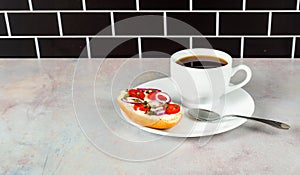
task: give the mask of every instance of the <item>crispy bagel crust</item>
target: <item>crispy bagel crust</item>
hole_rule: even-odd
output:
[[[171,114],[171,115],[166,114],[161,116],[153,117],[149,117],[149,115],[145,114],[138,113],[131,107],[133,106],[121,100],[123,98],[124,92],[122,93],[121,91],[121,93],[117,99],[118,104],[123,112],[133,121],[139,125],[151,128],[160,129],[166,129],[170,128],[174,126],[180,121],[183,116],[182,108],[181,107],[181,111],[175,114]],[[169,119],[164,119],[166,117]]]

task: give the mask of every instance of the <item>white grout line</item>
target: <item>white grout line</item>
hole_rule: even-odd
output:
[[[193,38],[191,37],[189,37],[189,44],[191,50],[193,47]]]
[[[189,3],[190,3],[189,6],[189,11],[193,11],[193,0],[190,0]]]
[[[243,10],[241,11],[246,11],[246,0],[243,0],[243,5],[242,3],[243,7]]]
[[[62,24],[61,17],[61,13],[59,12],[57,12],[57,16],[58,24],[59,32],[60,36],[63,36]]]
[[[271,32],[272,18],[272,12],[269,12],[268,21],[268,36],[271,36]]]
[[[297,0],[297,4],[296,8],[297,12],[299,10],[300,0]]]
[[[139,58],[142,58],[142,47],[141,44],[142,46],[141,41],[141,37],[138,37],[138,50]]]
[[[86,0],[82,0],[82,3],[83,11],[86,11]]]
[[[114,16],[113,12],[110,12],[111,28],[112,32],[112,36],[115,36],[115,29]]]
[[[11,35],[11,33],[10,24],[7,12],[5,12],[4,15],[6,25],[7,31],[9,38]]]
[[[89,37],[86,37],[86,49],[88,58],[91,59],[91,55],[90,42]]]
[[[294,59],[295,55],[296,39],[296,37],[293,37],[292,46],[291,59]]]
[[[167,36],[167,17],[166,12],[163,12],[163,28],[164,36]]]
[[[40,60],[40,51],[39,47],[38,38],[36,37],[34,38],[36,50],[38,60],[39,58]]]
[[[86,10],[87,11],[79,10],[36,10],[32,11],[28,10],[7,10],[3,11],[2,9],[2,12],[17,13],[26,13],[30,12],[43,13],[47,13],[66,12],[76,12],[80,13],[85,12],[94,12],[98,13],[105,12],[137,12],[137,10]],[[211,13],[212,12],[222,12],[227,13],[225,12],[236,13],[246,12],[253,13],[272,12],[299,12],[298,8],[297,10],[245,10],[247,11],[241,10],[193,10],[193,12]],[[155,12],[190,12],[190,10],[138,10],[140,12],[150,12],[148,13]]]
[[[32,2],[31,0],[28,0],[29,10],[32,11],[33,11],[33,7]]]
[[[241,37],[241,41],[240,52],[240,56],[242,60],[244,56],[244,37]]]
[[[252,35],[218,35],[220,36],[210,35],[205,36],[201,35],[168,35],[166,36],[160,35],[118,35],[114,36],[110,35],[73,35],[55,36],[52,35],[48,36],[38,36],[40,38],[83,38],[87,37],[96,38],[134,38],[138,37],[153,38],[160,38],[164,37],[171,38],[187,38],[191,37],[198,38],[239,38],[243,37],[250,38],[285,38],[300,37],[300,35],[273,35],[269,36],[265,35],[260,35],[256,36]],[[37,37],[35,36],[0,36],[0,38],[32,38]]]
[[[139,2],[139,0],[136,0],[136,7],[137,11],[140,11]]]
[[[219,36],[219,12],[217,12],[216,15],[216,36]]]

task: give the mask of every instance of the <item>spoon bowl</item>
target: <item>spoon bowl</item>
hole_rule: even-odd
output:
[[[226,115],[222,116],[215,112],[210,110],[197,108],[198,109],[189,109],[188,111],[189,115],[190,115],[194,118],[201,121],[212,121],[219,120],[225,117],[236,117],[243,118],[260,122],[267,124],[276,128],[287,130],[291,127],[287,124],[282,122],[266,119],[261,118],[253,117],[238,115]]]

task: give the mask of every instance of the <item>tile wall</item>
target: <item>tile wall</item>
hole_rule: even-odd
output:
[[[0,58],[78,58],[121,57],[140,57],[144,58],[155,57],[165,57],[181,49],[199,47],[209,47],[203,42],[206,38],[213,48],[227,52],[236,58],[286,58],[292,59],[300,57],[300,21],[299,0],[71,0],[0,0]],[[126,19],[146,16],[150,14],[153,18],[148,21],[136,20],[129,26],[117,25]],[[189,30],[185,28],[178,28],[171,19],[176,19],[184,22],[197,30]],[[122,43],[107,53],[99,46],[107,46],[107,43]]]

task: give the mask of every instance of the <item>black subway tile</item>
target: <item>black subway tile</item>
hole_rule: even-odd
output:
[[[62,26],[64,35],[111,35],[111,29],[110,14],[108,13],[61,13]]]
[[[36,10],[81,10],[82,8],[82,1],[80,0],[71,0],[73,1],[67,0],[34,0],[30,0],[32,1],[33,9]]]
[[[193,48],[211,48],[223,51],[235,58],[240,58],[240,53],[241,39],[239,38],[193,38]]]
[[[55,13],[10,13],[12,14],[7,14],[9,15],[9,19],[11,31],[12,35],[19,35],[17,36],[26,35],[59,35],[57,16]]]
[[[242,8],[243,0],[193,0],[193,9],[196,10],[242,10]]]
[[[214,13],[200,13],[196,12],[190,13],[186,13],[178,12],[180,13],[175,13],[169,12],[171,13],[167,13],[167,34],[170,35],[214,35],[216,31],[216,14]]]
[[[296,58],[300,58],[300,38],[296,38],[296,44],[295,49],[295,53],[294,57]]]
[[[268,13],[220,13],[219,34],[222,35],[265,35],[267,34],[268,24]]]
[[[273,13],[272,17],[272,21],[271,34],[274,35],[299,35],[300,33],[300,13],[296,12],[298,13]]]
[[[247,0],[246,3],[246,9],[249,10],[295,10],[296,8],[296,7],[297,0],[261,0]]]
[[[135,10],[136,8],[136,0],[86,0],[86,5],[88,10]]]
[[[116,36],[117,35],[163,35],[164,30],[163,27],[163,13],[129,13],[125,12],[127,13],[114,13],[115,29]]]
[[[0,0],[0,10],[29,10],[28,0]]]
[[[6,22],[5,21],[4,14],[0,14],[0,35],[7,35]]]
[[[39,38],[38,41],[39,43],[40,57],[43,58],[87,58],[86,44],[86,40],[83,38]]]
[[[169,58],[170,56],[171,55],[177,51],[189,48],[189,39],[187,38],[142,38],[141,41],[142,53],[142,57],[147,58]]]
[[[24,39],[18,38],[14,39],[11,38],[7,39],[0,39],[0,57],[3,58],[37,58],[35,44],[34,39]]]
[[[292,38],[245,38],[244,43],[244,57],[247,58],[289,58],[291,57],[292,43]]]
[[[141,10],[188,10],[189,8],[189,0],[175,0],[177,1],[171,0],[139,0],[139,6]]]
[[[137,38],[92,38],[90,39],[91,57],[94,58],[125,58],[138,57],[138,43]]]

